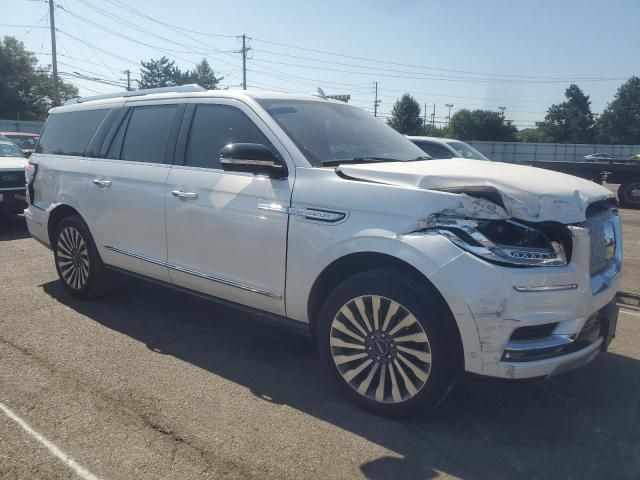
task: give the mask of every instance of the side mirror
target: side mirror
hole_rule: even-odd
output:
[[[222,169],[226,171],[247,172],[259,175],[265,175],[275,179],[279,179],[286,178],[287,174],[286,166],[283,160],[269,148],[265,145],[252,143],[235,143],[227,145],[220,150],[219,154],[219,158]]]

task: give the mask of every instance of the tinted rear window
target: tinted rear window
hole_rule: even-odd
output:
[[[169,136],[177,108],[175,104],[154,106],[136,107],[131,114],[124,139],[120,158],[124,160],[153,163],[163,163]]]
[[[80,156],[84,155],[85,150],[94,134],[109,110],[107,109],[89,110],[54,114],[49,117],[37,147],[37,153]]]
[[[424,142],[418,142],[417,145],[427,154],[434,159],[445,159],[454,157],[454,154],[445,147],[440,145]]]

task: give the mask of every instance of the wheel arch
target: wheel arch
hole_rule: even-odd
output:
[[[425,275],[412,265],[405,261],[389,254],[369,251],[365,252],[350,253],[335,260],[324,268],[313,284],[307,304],[307,313],[310,325],[310,333],[315,339],[319,313],[324,301],[332,289],[345,279],[357,274],[373,269],[388,268],[396,271],[400,274],[406,276],[418,285],[438,296],[451,312],[451,322],[448,322],[453,336],[458,343],[459,348],[461,365],[464,365],[462,337],[454,315],[447,301],[437,288]]]
[[[49,216],[47,224],[47,228],[48,236],[50,243],[53,249],[54,242],[54,238],[56,231],[57,227],[62,220],[66,217],[76,215],[81,217],[86,226],[86,222],[82,216],[79,211],[69,205],[65,204],[58,205],[49,212]]]

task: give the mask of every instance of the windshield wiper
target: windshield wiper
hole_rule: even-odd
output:
[[[407,160],[398,159],[386,157],[366,156],[368,157],[357,157],[350,159],[345,159],[331,160],[321,161],[322,166],[337,166],[344,163],[347,164],[364,164],[369,163],[392,162],[402,162]],[[417,159],[423,159],[421,156]]]

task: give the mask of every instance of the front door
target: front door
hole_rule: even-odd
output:
[[[285,150],[270,131],[257,127],[262,123],[252,110],[235,102],[192,104],[188,111],[192,118],[188,132],[184,132],[184,153],[181,165],[176,164],[169,173],[165,195],[169,275],[175,284],[238,303],[284,315],[284,301],[288,215],[295,170],[289,167],[289,178],[282,180],[275,180],[246,173],[226,172],[221,169],[217,153],[228,143],[260,143],[276,150],[284,157]]]

